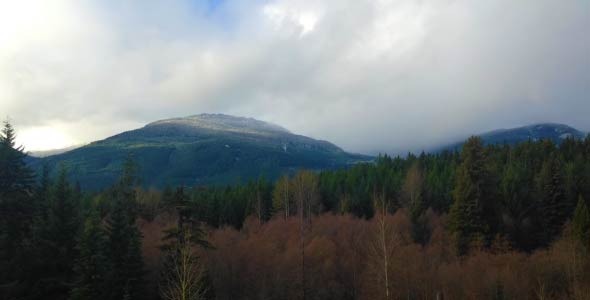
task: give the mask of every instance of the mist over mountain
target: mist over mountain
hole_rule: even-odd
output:
[[[581,139],[585,138],[587,133],[581,131],[568,125],[555,123],[539,123],[515,128],[505,129],[499,129],[480,134],[476,134],[481,137],[484,144],[505,144],[512,145],[528,141],[549,140],[556,144],[561,144],[562,141],[568,138]],[[449,145],[444,146],[436,150],[459,150],[463,144],[463,140]]]
[[[61,154],[32,160],[31,164],[37,168],[46,163],[51,169],[57,169],[61,165],[65,166],[72,177],[77,179],[83,188],[96,189],[111,185],[118,176],[121,163],[130,154],[138,164],[140,178],[144,186],[186,185],[191,186],[207,184],[225,184],[241,182],[262,177],[273,179],[284,173],[288,173],[300,168],[315,169],[326,169],[343,167],[350,164],[371,159],[372,157],[348,153],[332,143],[295,134],[277,125],[253,119],[220,114],[202,114],[181,118],[175,118],[157,121],[138,129],[125,132],[116,135]]]

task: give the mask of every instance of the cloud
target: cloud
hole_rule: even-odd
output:
[[[26,1],[0,3],[0,113],[11,116],[18,129],[26,133],[57,129],[64,142],[88,142],[162,118],[208,112],[220,112],[253,117],[281,124],[294,132],[329,140],[351,151],[369,152],[417,150],[486,130],[544,121],[563,122],[586,130],[590,129],[590,33],[590,5],[584,0],[565,1],[539,0],[481,2],[461,0],[332,0],[222,1],[211,5],[204,1],[125,1]],[[33,145],[30,137],[22,142]]]

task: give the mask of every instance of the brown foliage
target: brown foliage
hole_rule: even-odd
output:
[[[412,225],[405,211],[399,210],[393,215],[386,215],[390,245],[388,270],[391,290],[389,299],[590,299],[590,262],[587,251],[567,234],[547,249],[530,254],[515,252],[499,237],[492,248],[473,250],[468,256],[459,257],[453,252],[452,239],[445,227],[446,216],[439,216],[430,211],[425,212],[432,235],[430,241],[424,246],[413,243],[411,236]],[[210,231],[210,241],[215,248],[204,251],[201,255],[208,269],[217,299],[301,299],[300,236],[300,221],[296,216],[285,219],[283,214],[262,225],[256,218],[248,219],[242,229],[223,228]],[[306,272],[306,299],[384,299],[375,262],[380,260],[372,251],[378,219],[366,220],[346,215],[327,215],[314,216],[305,238]],[[158,216],[154,221],[162,223],[153,228],[148,224],[143,225],[145,241],[151,243],[158,239],[149,237],[159,231],[155,229],[165,223]]]

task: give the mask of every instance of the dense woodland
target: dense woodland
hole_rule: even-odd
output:
[[[15,132],[7,122],[0,137],[0,299],[466,299],[590,299],[590,136],[583,140],[566,139],[559,146],[547,141],[530,141],[515,145],[483,145],[481,139],[473,137],[466,141],[461,151],[391,157],[381,156],[371,163],[358,164],[345,169],[324,171],[299,171],[274,181],[260,179],[244,184],[219,187],[170,187],[161,191],[142,186],[131,154],[122,167],[119,180],[111,188],[98,192],[82,191],[64,166],[35,174],[27,167],[25,150],[15,145]]]

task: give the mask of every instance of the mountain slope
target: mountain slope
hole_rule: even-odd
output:
[[[485,144],[508,144],[512,145],[530,140],[534,141],[543,140],[550,140],[558,145],[567,138],[572,138],[581,139],[585,138],[586,134],[578,130],[567,125],[554,123],[540,123],[526,126],[508,129],[501,129],[488,132],[479,135]],[[442,148],[445,150],[453,150],[460,149],[463,143],[462,141]]]
[[[70,151],[75,149],[81,147],[80,145],[73,145],[75,146],[65,147],[67,148],[48,150],[32,151],[28,153],[31,157],[41,158],[49,156],[56,155]]]
[[[355,162],[370,159],[366,156],[351,154],[328,142],[294,134],[279,126],[249,118],[244,118],[218,114],[203,114],[194,116],[157,121],[138,129],[125,132],[62,154],[51,156],[31,162],[36,169],[44,162],[54,169],[60,164],[66,165],[72,177],[79,181],[82,187],[92,189],[102,188],[111,184],[115,181],[119,173],[121,163],[130,153],[139,164],[142,183],[146,186],[184,185],[223,184],[244,181],[262,176],[270,179],[299,168],[321,169],[342,167]]]

